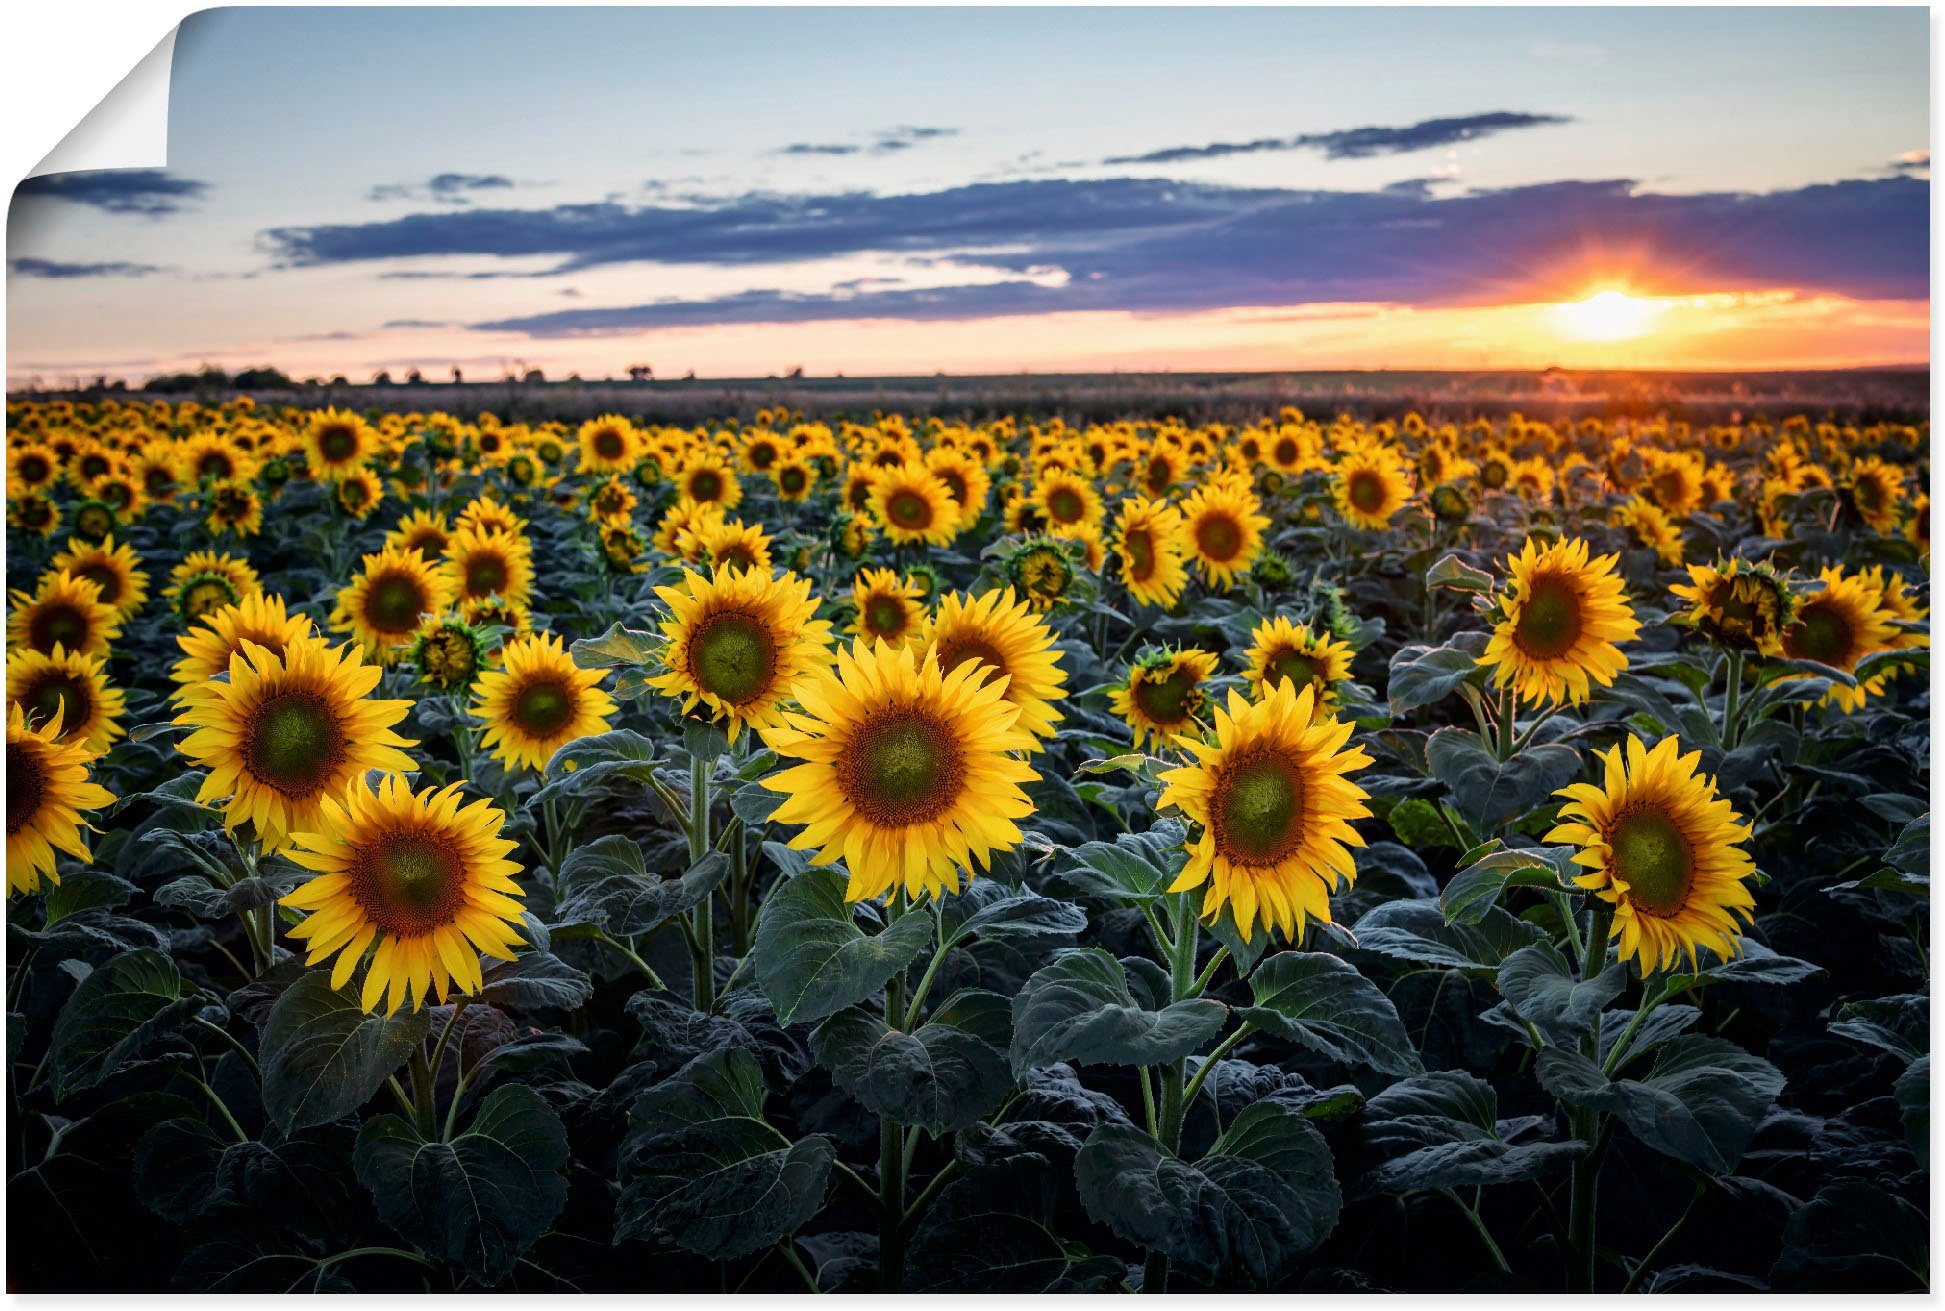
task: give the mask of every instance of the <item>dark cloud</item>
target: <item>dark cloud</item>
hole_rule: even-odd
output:
[[[91,206],[112,213],[157,217],[179,212],[185,201],[200,198],[209,190],[207,182],[174,176],[160,169],[86,171],[49,174],[23,180],[15,190],[16,198],[50,199]]]
[[[1000,271],[1001,278],[936,288],[844,289],[817,296],[762,289],[719,298],[557,311],[474,325],[541,336],[595,334],[684,325],[872,319],[932,320],[1075,311],[1176,312],[1350,302],[1456,306],[1575,295],[1591,278],[1623,275],[1643,290],[1714,291],[1791,288],[1871,299],[1927,296],[1929,187],[1912,178],[1841,182],[1773,193],[1652,194],[1624,181],[1579,181],[1439,196],[1424,188],[1345,192],[1200,187],[1149,179],[988,184],[926,195],[799,198],[788,211],[727,209],[675,219],[657,210],[449,216],[492,221],[441,229],[442,242],[426,227],[308,238],[291,248],[318,258],[384,258],[410,254],[555,254],[573,268],[627,260],[752,266],[858,252],[932,256],[936,264]]]
[[[865,154],[883,155],[904,151],[926,142],[956,136],[959,129],[949,128],[901,126],[877,132],[869,141],[861,143],[794,143],[780,148],[776,153],[788,156],[849,156]]]
[[[111,262],[74,263],[30,257],[18,257],[7,260],[9,276],[59,280],[110,277],[142,277],[165,272],[162,268],[152,265],[117,261]]]
[[[1929,174],[1930,160],[1929,151],[1919,150],[1907,152],[1888,166],[1889,171],[1916,176]]]
[[[511,190],[518,185],[510,178],[503,176],[445,172],[436,175],[422,183],[374,185],[367,197],[374,202],[427,199],[437,203],[460,205],[470,204],[474,194],[479,192]]]
[[[1267,137],[1248,141],[1167,148],[1140,154],[1111,157],[1103,162],[1109,165],[1166,164],[1257,153],[1314,150],[1334,160],[1410,153],[1454,144],[1505,131],[1566,123],[1572,120],[1560,115],[1498,111],[1467,116],[1432,119],[1402,127],[1365,127],[1284,137]]]

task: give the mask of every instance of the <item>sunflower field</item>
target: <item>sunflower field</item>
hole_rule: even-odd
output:
[[[20,400],[7,408],[8,1280],[16,1291],[1913,1291],[1928,1286],[1929,425],[1777,419],[1263,416],[1236,423],[747,413],[688,428],[611,415],[579,423],[218,403]]]

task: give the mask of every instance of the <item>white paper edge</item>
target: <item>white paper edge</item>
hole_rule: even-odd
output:
[[[171,30],[27,175],[33,177],[56,173],[104,170],[162,168],[167,164],[169,90],[178,27]]]

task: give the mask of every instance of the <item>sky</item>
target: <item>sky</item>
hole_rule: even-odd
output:
[[[660,377],[1154,370],[1617,367],[1721,369],[1919,364],[1929,360],[1929,30],[1925,9],[269,9],[208,11],[187,20],[175,48],[166,170],[54,175],[16,191],[8,226],[8,385],[271,363],[297,376],[545,372],[606,378],[646,364]]]

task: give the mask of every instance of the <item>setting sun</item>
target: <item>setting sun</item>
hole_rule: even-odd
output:
[[[1634,297],[1622,291],[1610,289],[1598,292],[1583,300],[1558,305],[1555,312],[1557,325],[1564,335],[1587,341],[1618,341],[1638,337],[1650,331],[1662,313],[1663,306],[1659,303]]]

